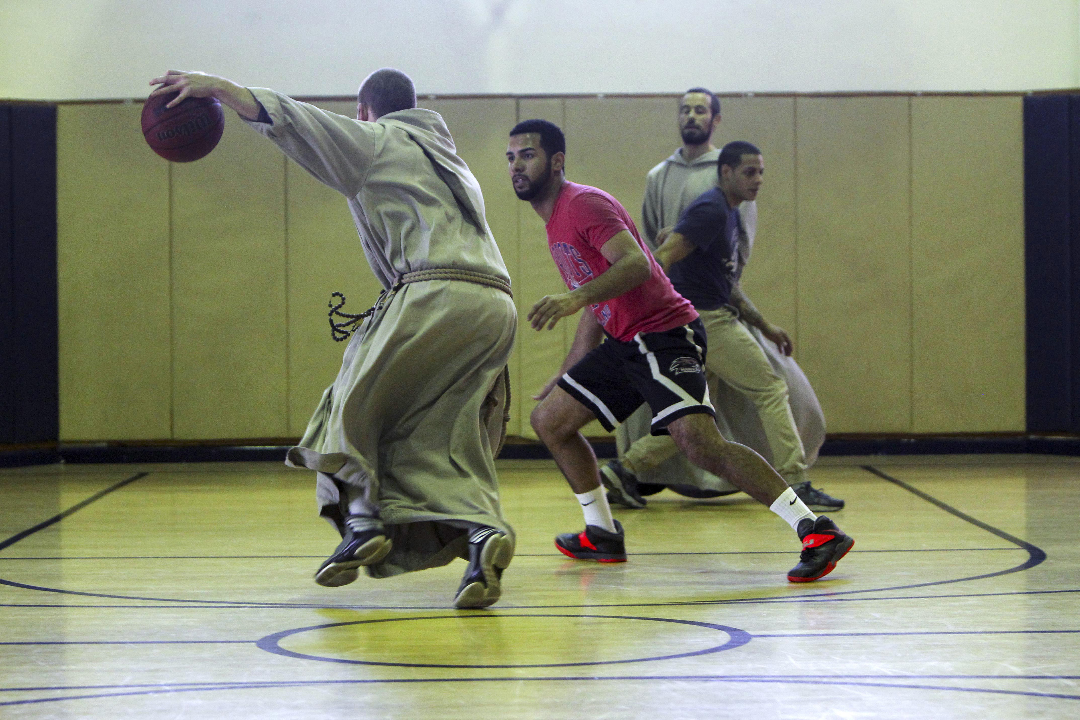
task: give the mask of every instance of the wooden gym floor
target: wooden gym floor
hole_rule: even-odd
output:
[[[338,540],[329,525],[316,518],[311,474],[272,464],[81,465],[0,470],[0,718],[707,718],[1075,718],[1080,713],[1080,458],[1001,456],[825,458],[814,468],[813,481],[849,504],[833,517],[857,540],[856,547],[826,580],[796,587],[784,577],[797,558],[798,544],[787,525],[741,495],[706,503],[663,493],[639,511],[617,510],[628,534],[629,563],[610,566],[568,560],[551,546],[554,534],[581,529],[581,513],[552,462],[503,460],[499,466],[506,514],[518,531],[518,552],[505,578],[503,599],[489,611],[455,611],[449,606],[465,563],[380,581],[362,578],[344,589],[321,589],[310,576]]]

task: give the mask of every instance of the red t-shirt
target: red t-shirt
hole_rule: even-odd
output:
[[[641,238],[630,216],[614,197],[597,188],[566,181],[546,226],[549,249],[567,287],[572,290],[604,273],[611,265],[600,252],[600,248],[615,235],[624,230],[629,231],[649,260],[652,269],[649,280],[621,295],[592,306],[592,311],[607,334],[621,341],[631,341],[637,333],[662,332],[688,323],[699,317],[691,303],[677,293]]]

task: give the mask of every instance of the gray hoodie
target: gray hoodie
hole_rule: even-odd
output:
[[[684,159],[681,147],[648,172],[646,189],[642,212],[644,239],[655,252],[656,247],[655,238],[661,229],[674,227],[681,212],[692,201],[717,184],[717,161],[721,150],[714,149],[690,162]],[[739,256],[740,262],[738,275],[749,259],[755,234],[757,216],[756,201],[747,201],[738,206],[745,236],[740,238]]]

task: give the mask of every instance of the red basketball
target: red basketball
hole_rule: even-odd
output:
[[[224,115],[219,102],[213,98],[188,98],[172,108],[165,108],[166,104],[176,97],[177,92],[149,98],[144,105],[141,117],[142,130],[147,144],[161,157],[174,162],[188,162],[200,159],[210,153],[220,140],[224,126]]]

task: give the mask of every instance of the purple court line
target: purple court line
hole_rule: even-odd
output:
[[[37,561],[66,561],[167,560],[292,559],[325,559],[325,555],[172,555],[168,556],[48,556],[0,557],[0,562]],[[988,548],[931,548],[909,549],[860,549],[860,554],[905,553],[956,553],[979,552],[1014,552],[1016,548]],[[679,556],[732,556],[755,555],[790,555],[792,550],[776,551],[655,552],[635,552],[633,557],[650,556],[660,557]],[[554,557],[552,553],[515,553],[514,558],[549,558]]]
[[[911,684],[912,680],[1031,680],[1056,681],[1080,679],[1075,676],[823,676],[793,676],[789,677],[738,675],[700,675],[678,676],[637,675],[633,676],[482,677],[424,679],[416,678],[217,683],[165,685],[99,686],[0,689],[0,692],[59,692],[95,689],[151,688],[147,689],[9,701],[0,701],[0,707],[63,702],[75,700],[229,690],[259,690],[313,686],[476,683],[557,682],[647,682],[651,681],[716,682],[828,686],[873,687],[895,689],[926,690],[1028,697],[1047,699],[1080,700],[1080,695],[996,689],[972,688],[945,685]]]
[[[706,655],[736,649],[750,642],[753,637],[744,630],[720,624],[681,619],[645,617],[576,614],[570,615],[536,614],[503,614],[499,615],[477,614],[448,615],[374,619],[323,624],[286,630],[268,635],[257,641],[256,646],[261,650],[274,654],[295,659],[350,665],[417,668],[470,669],[587,667],[652,662]],[[715,631],[727,635],[727,640],[704,649],[657,656],[647,656],[627,659],[556,663],[480,664],[410,663],[380,661],[354,660],[301,653],[282,647],[281,640],[297,634],[334,628],[400,622],[410,622],[430,620],[481,621],[506,617],[591,619],[608,620],[623,620],[666,623]]]

